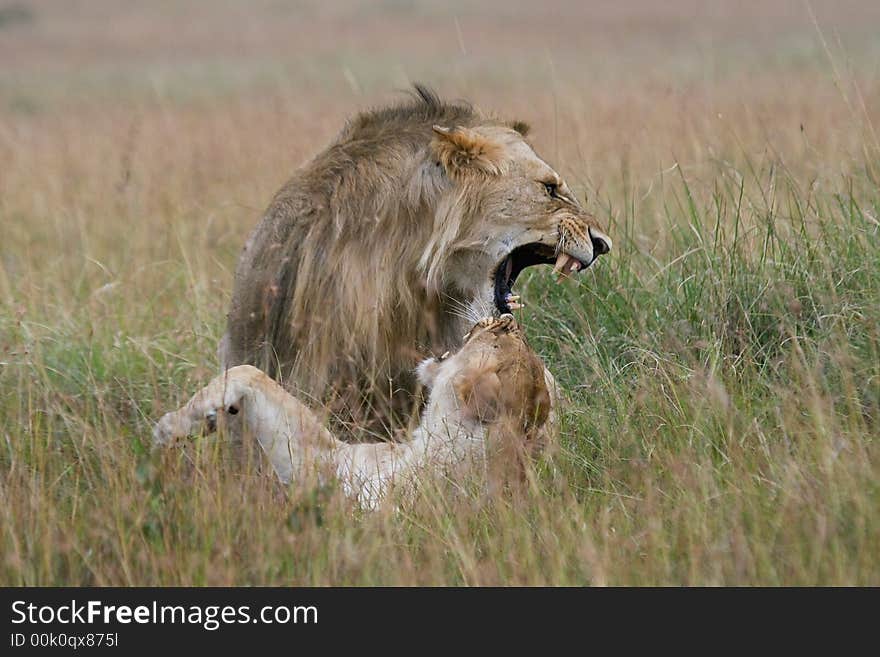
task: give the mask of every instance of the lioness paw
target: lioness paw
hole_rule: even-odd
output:
[[[172,412],[164,415],[155,425],[152,434],[152,444],[154,448],[165,447],[172,446],[179,439],[185,437],[185,434],[181,435],[178,422],[176,417],[177,413]]]
[[[213,433],[217,428],[217,415],[218,409],[209,406],[203,413],[198,413],[193,417],[192,409],[183,409],[165,414],[153,428],[153,447],[169,447],[175,445],[181,440],[198,433]]]
[[[502,330],[510,330],[516,328],[516,323],[515,319],[513,315],[509,313],[503,313],[497,320],[497,322],[493,328],[497,327]]]

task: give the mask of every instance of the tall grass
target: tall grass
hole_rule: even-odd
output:
[[[61,104],[28,90],[0,78],[0,252],[0,584],[356,584],[880,584],[880,150],[876,142],[876,76],[856,94],[813,58],[755,76],[725,50],[725,70],[716,81],[687,77],[694,62],[683,54],[662,75],[680,85],[674,94],[649,76],[630,78],[594,63],[593,87],[546,94],[538,70],[458,68],[444,87],[533,122],[538,149],[557,165],[607,226],[616,248],[576,282],[555,285],[548,268],[527,271],[516,284],[528,305],[520,317],[532,342],[566,391],[560,440],[539,462],[526,489],[485,492],[478,482],[428,482],[413,508],[357,513],[333,490],[282,490],[255,451],[206,438],[179,451],[149,452],[151,424],[213,376],[236,254],[258,213],[295,165],[322,146],[360,99],[356,93],[296,83],[181,99],[147,91],[111,105],[83,90]],[[558,80],[573,80],[582,60],[558,59]],[[376,86],[394,87],[376,67]],[[617,60],[620,70],[632,74],[639,67]],[[137,43],[140,23],[125,23]]]
[[[476,484],[452,495],[441,487],[404,512],[359,515],[328,491],[284,493],[249,453],[207,439],[178,454],[152,455],[146,446],[151,422],[205,381],[220,331],[224,297],[208,298],[186,258],[163,264],[164,294],[175,301],[174,314],[162,317],[148,299],[118,299],[115,311],[74,294],[60,305],[5,307],[0,328],[4,348],[0,511],[3,552],[0,581],[7,584],[377,584],[382,583],[755,584],[880,583],[880,492],[877,443],[880,412],[880,261],[877,187],[850,178],[828,193],[808,193],[771,161],[741,170],[720,164],[709,181],[691,180],[676,168],[653,193],[662,219],[656,247],[645,248],[629,210],[606,206],[616,252],[576,285],[551,283],[548,272],[534,271],[520,283],[530,310],[522,317],[533,342],[568,393],[559,446],[538,465],[533,486],[523,494],[486,496]]]

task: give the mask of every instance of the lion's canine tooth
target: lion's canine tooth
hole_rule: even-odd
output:
[[[510,302],[509,301],[508,306],[511,310],[516,310],[525,307],[525,304],[516,302]]]
[[[582,266],[580,261],[575,258],[565,253],[561,252],[557,258],[553,271],[556,276],[556,282],[559,283],[564,278],[580,270]]]
[[[560,250],[559,256],[558,254],[553,270],[553,273],[556,274],[560,273],[563,269],[568,260],[569,256]]]
[[[506,297],[506,301],[511,302],[511,301],[515,302],[520,300],[521,296],[517,294],[508,294]]]
[[[560,283],[563,277],[567,275],[568,272],[566,271],[570,257],[565,253],[560,251],[553,269],[553,273],[556,278],[556,283]]]
[[[562,278],[571,273],[571,262],[578,262],[573,258],[564,252],[560,252],[554,265],[553,272],[556,277],[556,281],[557,283],[561,282]]]

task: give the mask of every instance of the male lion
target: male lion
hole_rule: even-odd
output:
[[[345,401],[343,418],[388,418],[395,407],[413,409],[413,367],[420,354],[458,349],[468,326],[481,316],[507,313],[521,305],[511,288],[523,268],[547,262],[566,275],[583,270],[611,248],[611,242],[593,216],[584,211],[562,178],[526,141],[527,126],[487,117],[465,103],[446,103],[418,84],[412,102],[361,114],[350,121],[333,143],[297,172],[277,194],[244,247],[238,263],[227,328],[219,350],[223,370],[245,363],[258,367],[294,393],[327,403],[331,397]]]
[[[411,495],[422,474],[460,475],[463,468],[513,454],[517,460],[540,446],[550,417],[551,399],[544,376],[544,365],[528,346],[512,315],[504,314],[499,318],[485,318],[470,330],[461,349],[450,357],[424,360],[417,369],[419,381],[430,390],[427,406],[409,443],[350,444],[338,440],[325,428],[314,412],[261,371],[249,365],[236,366],[214,379],[181,409],[165,415],[154,428],[154,445],[167,447],[181,438],[203,430],[214,431],[219,421],[238,434],[244,426],[256,438],[283,484],[332,478],[340,481],[343,491],[364,508],[376,509],[393,486]]]

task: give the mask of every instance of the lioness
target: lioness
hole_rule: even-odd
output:
[[[236,366],[206,385],[182,409],[165,415],[154,428],[154,445],[165,446],[201,430],[213,431],[221,419],[232,430],[253,435],[267,455],[279,479],[284,483],[333,476],[342,484],[342,489],[364,508],[375,509],[393,486],[412,492],[422,470],[449,474],[476,463],[485,463],[491,440],[495,450],[524,454],[540,446],[542,435],[550,418],[551,396],[546,384],[542,362],[529,347],[511,314],[504,314],[499,318],[488,318],[475,325],[465,337],[464,345],[452,357],[426,359],[416,368],[419,381],[430,390],[427,406],[410,442],[402,443],[347,444],[333,437],[314,412],[261,371],[249,365]]]
[[[416,86],[412,102],[361,114],[350,121],[335,140],[296,173],[277,194],[245,244],[238,263],[226,331],[218,351],[223,370],[245,363],[259,367],[295,394],[325,403],[334,397],[336,416],[386,420],[394,408],[410,410],[418,407],[411,396],[418,383],[412,373],[420,355],[460,348],[462,336],[477,318],[511,312],[522,303],[512,288],[522,269],[547,262],[566,275],[585,269],[613,245],[594,217],[585,211],[561,176],[527,143],[527,125],[486,117],[468,104],[444,102],[424,87]]]

